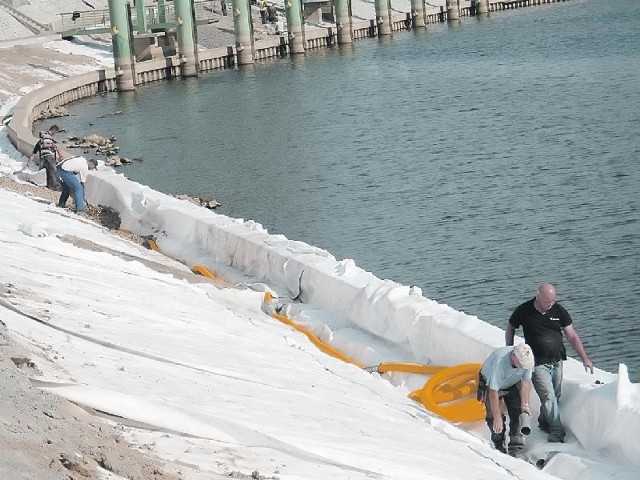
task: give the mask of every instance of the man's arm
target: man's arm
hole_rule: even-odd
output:
[[[505,332],[505,342],[506,346],[513,346],[514,342],[515,329],[514,328],[510,323],[507,323],[507,326]]]
[[[519,390],[521,402],[521,408],[522,412],[526,412],[531,417],[531,411],[529,405],[530,393],[532,384],[530,380],[522,379],[519,385]]]
[[[576,353],[578,354],[582,361],[585,371],[590,371],[591,374],[593,374],[593,365],[591,361],[587,355],[582,343],[575,329],[572,324],[571,324],[563,328],[564,333],[567,339]]]
[[[28,160],[25,164],[22,169],[22,171],[26,170],[32,163],[35,163],[34,160],[35,159],[37,154],[39,154],[41,144],[40,140],[38,140],[35,145],[32,153]]]
[[[37,154],[32,154],[29,158],[27,162],[25,164],[22,169],[22,171],[26,170],[34,161],[33,161],[36,155]]]
[[[489,388],[489,399],[490,407],[493,417],[493,432],[497,434],[503,433],[504,426],[502,418],[502,413],[500,407],[498,391]]]

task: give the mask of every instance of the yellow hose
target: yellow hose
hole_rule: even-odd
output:
[[[341,352],[320,340],[313,332],[297,324],[287,317],[277,313],[272,313],[271,316],[290,326],[308,337],[309,339],[318,349],[327,354],[338,359],[356,366],[363,369],[363,365],[350,358]]]
[[[478,401],[476,397],[478,376],[481,366],[480,364],[463,364],[444,369],[432,376],[422,389],[412,392],[409,397],[420,401],[427,409],[452,422],[470,422],[484,419],[486,414],[484,404]]]
[[[225,283],[225,284],[229,285],[229,282],[221,278],[216,276],[209,270],[203,265],[198,264],[191,267],[191,272],[201,275],[217,282]],[[160,250],[157,244],[154,239],[149,239],[148,242],[149,248],[154,251],[162,254],[174,260],[179,261],[172,257],[170,257],[162,252]]]
[[[154,251],[160,253],[161,253],[159,248],[157,244],[154,239],[149,239],[148,242],[149,248]]]
[[[227,283],[224,279],[221,278],[216,276],[208,270],[205,266],[199,264],[191,267],[191,271],[195,273],[216,281],[220,282]]]
[[[447,367],[410,363],[382,363],[377,366],[377,370],[379,373],[398,372],[432,375],[442,370]]]
[[[448,367],[408,363],[380,363],[376,369],[378,373],[399,372],[432,375],[422,388],[409,394],[409,398],[421,403],[430,411],[452,422],[471,422],[485,419],[485,406],[476,399],[478,376],[481,364],[465,364],[452,367]],[[364,368],[364,366],[322,341],[308,329],[299,325],[287,316],[272,312],[271,316],[288,325],[306,335],[317,348],[326,353],[345,362]],[[264,302],[268,304],[274,300],[273,295],[267,291],[264,295]]]

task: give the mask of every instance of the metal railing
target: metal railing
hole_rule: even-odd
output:
[[[87,30],[89,31],[86,33],[97,33],[96,30],[101,30],[108,31],[110,27],[109,10],[89,10],[87,11],[75,11],[71,13],[61,13],[61,23],[59,29],[63,34],[70,31]]]
[[[73,12],[60,14],[61,20],[58,32],[65,36],[110,32],[110,23],[109,9],[98,10],[75,11]],[[176,26],[174,5],[170,3],[163,6],[144,6],[144,12],[147,29],[160,28],[168,28]],[[194,2],[195,19],[197,24],[211,23],[221,12],[220,0],[203,0]],[[138,25],[136,9],[131,8],[132,29],[137,30]],[[218,9],[214,8],[217,3]]]

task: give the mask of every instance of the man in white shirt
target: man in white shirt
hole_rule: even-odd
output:
[[[526,344],[520,344],[514,347],[503,347],[496,350],[484,361],[480,374],[479,391],[478,399],[485,402],[486,410],[486,421],[491,433],[491,439],[497,449],[506,454],[505,441],[505,419],[501,407],[501,398],[505,402],[509,419],[509,435],[508,452],[511,456],[524,459],[524,436],[520,433],[519,422],[520,414],[524,412],[530,415],[529,402],[534,361],[534,357],[530,347]]]
[[[61,181],[62,187],[62,192],[58,202],[58,206],[64,208],[69,195],[73,195],[75,206],[75,212],[78,213],[84,212],[86,204],[86,199],[84,185],[88,174],[90,170],[94,170],[97,166],[97,161],[92,159],[88,160],[82,156],[72,156],[66,158],[57,164],[57,173]]]

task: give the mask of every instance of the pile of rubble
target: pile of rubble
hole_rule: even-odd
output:
[[[102,137],[96,134],[92,134],[81,138],[73,137],[68,139],[67,148],[82,149],[84,156],[91,153],[96,156],[101,155],[105,156],[104,165],[116,167],[142,160],[141,158],[136,158],[120,157],[118,154],[120,146],[115,145],[116,140],[116,136],[106,137]]]

